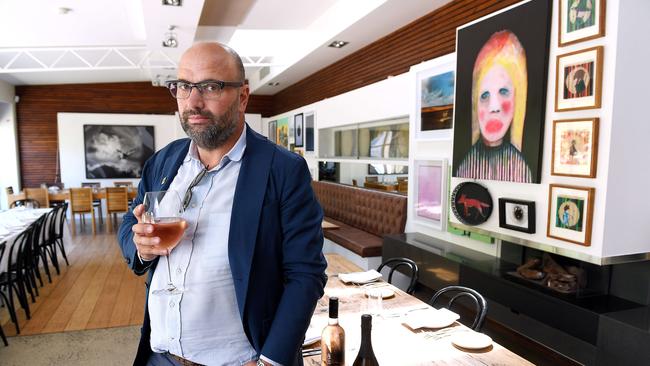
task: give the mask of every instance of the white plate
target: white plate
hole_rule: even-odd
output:
[[[380,273],[375,270],[371,270],[364,272],[342,273],[337,276],[345,283],[364,284],[376,281],[382,277]]]
[[[488,336],[484,334],[472,331],[465,331],[461,332],[458,332],[452,335],[451,340],[453,344],[462,348],[475,350],[480,349],[486,348],[492,345],[492,339]]]
[[[459,315],[445,308],[437,309],[425,309],[427,310],[415,311],[407,314],[404,323],[412,329],[429,328],[443,328],[452,325],[459,317]]]
[[[367,297],[371,297],[371,296],[375,298],[381,296],[383,300],[384,299],[389,298],[395,296],[395,292],[391,289],[387,287],[374,287],[376,288],[371,288],[366,291],[366,295]]]

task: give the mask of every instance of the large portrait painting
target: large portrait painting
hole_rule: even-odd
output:
[[[154,134],[154,126],[108,125],[84,125],[86,179],[140,178],[143,166],[147,159],[152,156],[155,151]]]
[[[551,2],[544,0],[533,0],[458,29],[457,34],[457,69],[454,120],[454,140],[452,174],[456,177],[529,183],[539,183],[546,102],[547,77]]]

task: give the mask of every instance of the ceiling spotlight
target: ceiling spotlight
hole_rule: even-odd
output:
[[[281,84],[278,82],[270,82],[266,85],[274,87],[276,86],[278,86]]]
[[[58,13],[62,15],[68,14],[69,13],[73,10],[72,8],[64,7],[59,7],[58,9]]]
[[[169,48],[174,48],[178,47],[178,41],[176,37],[176,34],[172,31],[176,28],[175,27],[174,25],[170,25],[169,28],[169,32],[166,33],[166,34],[161,46]]]
[[[182,6],[182,0],[162,0],[162,5],[173,6]]]
[[[327,47],[340,48],[341,48],[348,44],[350,42],[344,41],[334,41]]]

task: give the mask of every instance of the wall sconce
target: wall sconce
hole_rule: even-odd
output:
[[[165,34],[165,38],[162,43],[162,46],[165,47],[170,48],[174,48],[178,47],[178,41],[176,37],[176,35],[173,31],[176,27],[172,25],[169,26],[169,30],[170,31]]]
[[[173,6],[182,6],[182,0],[162,0],[162,5]]]

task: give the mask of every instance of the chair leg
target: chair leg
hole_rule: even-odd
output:
[[[66,261],[66,265],[70,266],[69,265],[69,263],[66,252],[64,247],[63,240],[62,238],[57,238],[56,241],[56,243],[59,247],[63,256],[64,260]]]
[[[91,215],[92,231],[93,235],[96,234],[95,214],[94,209],[91,211]]]
[[[76,230],[75,223],[76,220],[75,213],[72,213],[72,218],[71,222],[72,228],[72,234],[76,234]]]
[[[52,284],[52,279],[51,274],[49,268],[47,257],[48,255],[46,246],[41,246],[40,248],[41,252],[40,255],[44,270],[48,278],[48,282]]]
[[[107,212],[107,228],[108,232],[112,232],[112,216],[111,212]]]
[[[3,342],[5,346],[7,346],[9,345],[7,339],[1,326],[0,327],[0,337],[1,337]]]

